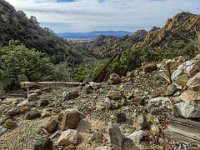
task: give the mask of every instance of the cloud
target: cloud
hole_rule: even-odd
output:
[[[174,16],[177,12],[184,11],[189,11],[195,13],[200,13],[200,0],[135,0],[72,0],[28,0],[24,1],[20,0],[6,0],[16,7],[17,10],[22,10],[29,16],[35,16],[41,24],[42,26],[47,25],[51,28],[56,32],[68,31],[69,32],[82,32],[96,30],[123,30],[134,31],[138,29],[148,29],[152,26],[163,26],[166,20],[170,17]]]

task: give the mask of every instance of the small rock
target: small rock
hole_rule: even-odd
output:
[[[63,95],[65,100],[77,99],[75,98],[79,97],[79,93],[76,91],[72,91],[68,93],[64,92]]]
[[[100,88],[101,88],[101,84],[100,83],[90,82],[89,81],[89,85],[92,89],[96,90]]]
[[[199,95],[199,93],[195,91],[189,90],[185,91],[178,97],[185,102],[189,102],[197,100],[197,99]]]
[[[178,66],[180,67],[179,68],[173,72],[171,76],[173,82],[174,81],[175,82],[179,76],[181,76],[184,72],[183,67]]]
[[[189,79],[187,83],[187,86],[191,89],[195,90],[196,91],[200,91],[200,72],[198,73],[194,76],[194,77]]]
[[[158,110],[168,110],[172,109],[172,104],[169,98],[167,97],[155,97],[157,98],[153,98],[149,100],[148,101],[148,107],[153,110],[155,110],[155,108]]]
[[[192,65],[187,66],[185,70],[185,71],[191,78],[193,76],[200,71],[200,61],[196,61],[192,60],[194,62],[190,62],[192,63]]]
[[[92,140],[96,141],[94,142],[97,143],[103,143],[104,137],[102,133],[98,132],[94,132],[92,136]]]
[[[3,125],[5,122],[7,120],[11,117],[8,116],[0,116],[0,125]]]
[[[102,110],[106,109],[106,104],[105,106],[103,102],[97,102],[96,107],[97,110]]]
[[[51,113],[45,109],[42,111],[41,117],[43,118],[51,116]]]
[[[34,147],[34,150],[53,150],[54,148],[53,147],[53,143],[49,138],[43,137],[45,138],[41,137],[43,138],[36,140]]]
[[[107,150],[107,147],[105,146],[101,146],[99,147],[98,147],[94,150]]]
[[[142,130],[138,130],[140,131],[135,131],[135,132],[128,136],[128,138],[135,142],[140,142],[140,141],[144,136],[144,131]]]
[[[36,93],[39,95],[41,95],[43,91],[41,89],[37,89],[33,92]]]
[[[147,73],[149,73],[153,71],[157,70],[157,64],[155,63],[150,63],[143,66],[143,71]]]
[[[18,104],[17,103],[17,107],[21,107],[25,106],[30,102],[27,100],[25,100],[23,101]]]
[[[200,117],[200,104],[195,101],[193,101],[189,103],[181,103],[175,104],[175,114],[176,114],[182,117],[192,119],[199,119]]]
[[[126,122],[127,118],[126,119],[126,114],[124,113],[118,113],[115,115],[115,119],[117,123],[121,123]]]
[[[78,132],[77,130],[69,129],[61,133],[61,135],[58,140],[57,142],[59,146],[65,146],[72,145],[70,144],[76,145],[80,143],[82,137],[81,136]]]
[[[51,103],[47,100],[41,100],[40,103],[40,107],[44,107],[49,105]]]
[[[121,79],[119,75],[115,73],[112,73],[110,76],[109,81],[108,79],[108,84],[119,84],[121,81]]]
[[[177,89],[176,85],[172,84],[168,86],[166,91],[166,95],[169,96],[173,95],[177,90]]]
[[[13,108],[9,110],[6,114],[6,116],[14,117],[15,116],[20,114],[20,109],[18,108]]]
[[[64,148],[64,150],[77,150],[76,146],[75,146],[72,144]]]
[[[12,119],[8,119],[4,124],[5,127],[9,129],[13,129],[13,128],[17,127],[17,123],[16,122],[11,120]]]
[[[0,136],[7,132],[7,128],[6,128],[2,126],[0,126]]]
[[[30,101],[34,101],[38,99],[38,94],[36,93],[33,93],[29,94],[27,99]]]
[[[44,126],[44,128],[48,133],[52,133],[56,131],[57,128],[59,123],[58,122],[56,119],[54,119],[50,120],[47,124],[47,125]]]
[[[25,118],[28,120],[32,120],[38,118],[42,117],[41,116],[40,112],[37,110],[33,110],[29,112],[28,112]]]
[[[75,109],[69,109],[67,110],[66,110],[63,116],[63,118],[61,124],[61,130],[63,131],[69,129],[75,129],[78,125],[81,119],[83,119],[87,117],[81,112]]]
[[[150,131],[151,134],[155,136],[160,134],[160,129],[158,125],[152,125]]]
[[[121,132],[119,127],[115,124],[110,123],[108,128],[109,132],[110,140],[111,148],[112,146],[113,150],[116,150],[114,149],[119,150],[117,149],[122,150],[123,148],[123,143],[125,138],[123,134]]]
[[[175,82],[177,82],[175,83],[183,87],[186,86],[187,81],[189,80],[189,76],[187,74],[183,74],[179,76],[178,76]]]
[[[122,95],[120,91],[110,91],[107,93],[107,97],[112,100],[118,100],[122,99]]]

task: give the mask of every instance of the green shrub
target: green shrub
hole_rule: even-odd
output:
[[[6,84],[10,87],[18,86],[20,82],[24,80],[33,81],[45,80],[50,76],[53,65],[48,58],[44,56],[44,54],[34,49],[28,49],[26,46],[15,41],[9,41],[9,46],[4,48],[0,49],[0,64],[1,80],[3,79]]]

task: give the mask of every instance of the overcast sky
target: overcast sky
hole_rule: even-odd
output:
[[[149,29],[153,26],[163,26],[168,18],[172,17],[178,12],[184,11],[188,11],[193,13],[200,14],[200,0],[6,0],[9,2],[18,10],[22,10],[29,16],[35,16],[42,26],[45,26],[50,28],[56,32],[76,32],[99,31],[111,30],[134,31],[140,29]]]

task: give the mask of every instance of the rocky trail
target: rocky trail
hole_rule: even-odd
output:
[[[105,83],[97,83],[91,82],[75,87],[52,88],[40,89],[35,90],[26,98],[20,98],[4,99],[0,100],[0,150],[59,150],[138,150],[195,150],[200,149],[199,141],[200,129],[199,131],[200,119],[200,55],[197,55],[193,60],[187,60],[183,57],[146,64],[136,70],[127,73],[127,77],[120,77],[116,74],[111,74],[109,80]],[[171,68],[171,79],[173,83],[169,83],[166,79],[166,64],[170,64]]]

